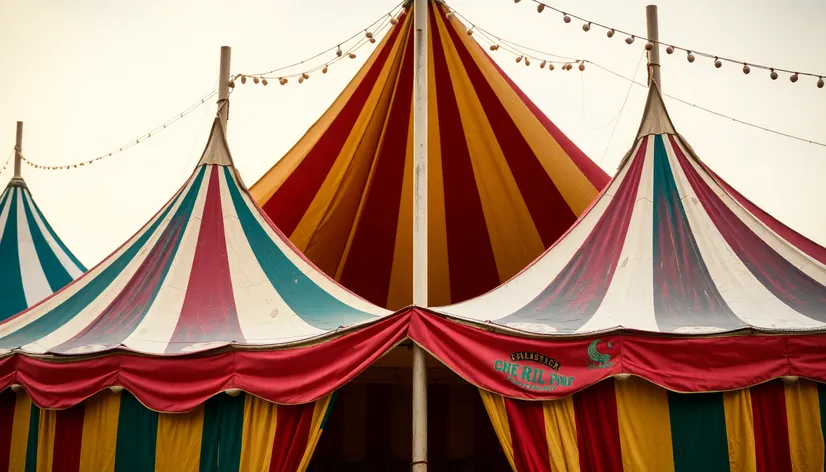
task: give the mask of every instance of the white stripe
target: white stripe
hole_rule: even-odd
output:
[[[536,260],[531,266],[491,292],[464,302],[439,308],[438,310],[455,316],[481,321],[500,319],[518,311],[537,297],[554,279],[580,248],[602,216],[625,177],[628,166],[624,166],[609,188],[582,219],[577,222],[570,232]],[[524,323],[520,323],[518,329],[529,331],[537,331]]]
[[[5,205],[0,209],[0,241],[2,241],[3,235],[11,205],[12,201],[12,195],[9,195]],[[0,194],[0,202],[2,202],[5,194],[13,192],[14,188],[7,188],[3,194]]]
[[[83,272],[70,258],[57,243],[52,236],[51,232],[47,228],[40,214],[37,210],[33,203],[31,195],[27,191],[23,193],[26,197],[26,204],[31,212],[40,231],[44,237],[48,245],[56,256],[61,264],[68,273],[72,279],[79,277]]]
[[[739,219],[765,243],[793,265],[822,285],[826,285],[826,267],[818,261],[812,258],[778,235],[744,208],[708,175],[698,164],[694,163],[686,149],[678,142],[681,150],[698,173],[710,188]]]
[[[200,234],[206,197],[209,186],[210,173],[217,170],[215,166],[207,166],[194,205],[193,210],[174,259],[160,290],[145,317],[123,344],[136,351],[145,353],[162,354],[167,348],[179,320],[191,276],[198,239]]]
[[[270,282],[257,260],[242,227],[229,193],[223,172],[221,172],[222,192],[222,204],[224,215],[224,224],[231,278],[240,326],[247,344],[273,344],[295,341],[319,335],[327,332],[311,326],[294,313]]]
[[[17,195],[17,214],[18,244],[20,263],[21,277],[27,305],[31,306],[53,293],[37,254],[24,209],[23,196],[24,190],[15,188]]]
[[[244,191],[240,183],[236,182],[243,199],[259,224],[263,227],[270,238],[274,241],[281,252],[306,276],[317,285],[344,303],[360,311],[378,316],[382,316],[390,313],[389,311],[376,306],[344,289],[335,282],[331,280],[319,270],[313,267],[291,249],[263,218],[251,199]]]
[[[125,268],[99,296],[68,322],[37,341],[23,347],[24,352],[41,353],[70,339],[94,320],[114,299],[121,291],[144,260],[170,222],[172,217],[183,199],[183,196],[174,205],[146,243]],[[160,212],[154,218],[114,254],[109,256],[97,267],[86,273],[53,298],[21,316],[0,326],[0,337],[15,331],[47,314],[59,304],[64,302],[93,281],[120,256],[139,239],[158,218],[162,212]],[[193,183],[191,178],[182,192],[185,193]]]
[[[583,333],[621,327],[656,332],[658,328],[655,317],[653,291],[653,186],[654,136],[646,136],[647,144],[641,175],[627,234],[613,278],[603,301],[591,319],[577,331]],[[608,238],[613,236],[603,235]],[[630,161],[626,168],[630,167]]]
[[[701,254],[715,285],[728,306],[744,323],[755,327],[777,329],[807,329],[826,326],[822,323],[802,315],[784,303],[768,290],[750,271],[732,249],[711,219],[700,201],[682,169],[671,144],[667,142],[666,147],[668,157],[689,223]],[[694,166],[694,170],[701,176],[706,173],[698,166]],[[713,188],[717,185],[711,181],[706,181]],[[685,156],[691,162],[691,157]]]

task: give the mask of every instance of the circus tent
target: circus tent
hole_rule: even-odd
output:
[[[31,306],[57,291],[86,271],[84,266],[70,251],[55,232],[35,202],[30,191],[20,173],[20,157],[16,157],[14,176],[0,196],[0,301],[0,321],[5,319]],[[19,136],[22,137],[22,122],[18,122]]]
[[[580,150],[517,87],[441,3],[431,0],[429,6],[428,70],[429,296],[431,306],[457,303],[487,291],[508,280],[558,239],[587,207],[608,181],[608,176]],[[304,137],[251,188],[253,196],[272,220],[311,261],[349,289],[380,306],[397,309],[412,303],[412,187],[413,15],[410,9],[390,31],[340,96]]]

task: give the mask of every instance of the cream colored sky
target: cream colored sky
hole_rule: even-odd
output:
[[[220,45],[233,46],[233,73],[258,72],[306,58],[359,30],[396,5],[396,0],[362,0],[358,2],[284,1],[146,0],[139,2],[104,0],[0,0],[0,104],[0,160],[13,149],[15,121],[25,121],[24,151],[31,160],[49,165],[91,158],[121,146],[181,111],[216,86]],[[216,107],[203,107],[149,141],[108,160],[76,171],[48,172],[24,167],[24,175],[42,210],[69,247],[88,266],[94,265],[138,229],[181,185],[200,155]],[[821,244],[826,244],[826,149],[746,127],[666,99],[677,128],[711,167],[764,209]],[[694,49],[783,68],[826,73],[826,3],[818,0],[770,1],[766,0],[694,1],[660,1],[660,39]],[[646,91],[634,86],[612,139],[613,121],[628,93],[629,83],[589,66],[585,73],[542,70],[515,63],[512,56],[500,51],[495,56],[507,73],[579,147],[611,174],[634,137]],[[817,89],[810,78],[792,84],[785,76],[773,83],[762,70],[746,75],[729,63],[717,71],[706,58],[689,65],[683,54],[663,55],[664,91],[707,108],[778,130],[826,143],[826,89]],[[344,61],[302,85],[239,86],[231,101],[229,138],[233,155],[246,183],[250,185],[294,144],[344,87],[373,48],[365,48],[354,61]],[[537,15],[535,5],[527,0],[515,5],[512,0],[450,0],[450,4],[480,26],[510,40],[553,53],[584,58],[631,77],[643,51],[642,40],[629,47],[620,36],[610,40],[598,28],[584,34],[576,21],[567,25],[551,10]],[[550,3],[571,13],[644,35],[646,0],[557,0]],[[8,170],[0,176],[1,186],[12,176]],[[635,76],[642,81],[646,73],[641,65]]]

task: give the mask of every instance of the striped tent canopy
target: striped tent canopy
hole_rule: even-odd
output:
[[[766,214],[720,179],[698,158],[682,136],[676,132],[664,106],[659,90],[652,86],[636,141],[611,183],[574,227],[538,260],[503,286],[474,300],[442,308],[443,312],[536,333],[591,333],[622,328],[654,332],[703,334],[750,329],[770,332],[819,331],[826,328],[826,250]]]
[[[191,177],[175,195],[140,231],[101,263],[55,295],[35,307],[0,322],[0,349],[34,353],[83,354],[119,348],[158,355],[197,352],[224,345],[272,345],[302,341],[382,316],[385,312],[343,289],[295,251],[286,238],[274,229],[249,195],[233,165],[220,122],[216,119],[202,158]]]
[[[24,180],[16,175],[0,196],[0,322],[42,300],[57,291],[87,270],[69,250],[54,231],[36,204]]]
[[[577,220],[610,178],[581,152],[517,87],[465,30],[457,18],[449,18],[442,2],[430,1],[428,35],[428,157],[429,305],[443,305],[460,302],[486,292],[512,277],[556,241]],[[412,303],[413,14],[408,8],[345,90],[306,135],[252,187],[251,193],[270,218],[312,262],[343,285],[377,305],[397,309]]]

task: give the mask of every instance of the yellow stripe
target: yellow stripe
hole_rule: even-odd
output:
[[[239,470],[260,471],[269,470],[270,463],[272,458],[272,448],[275,435],[277,414],[277,405],[247,394],[245,404],[240,463]]]
[[[544,127],[539,120],[527,107],[512,88],[484,55],[485,53],[471,37],[464,34],[458,34],[459,39],[464,45],[512,119],[569,206],[576,215],[580,215],[590,204],[597,195],[597,190]],[[459,26],[459,20],[455,18],[450,21]]]
[[[383,121],[374,117],[386,118],[386,114],[378,110],[386,110],[392,95],[386,85],[393,71],[397,77],[402,55],[398,51],[407,41],[397,41],[393,46],[389,60],[384,65],[376,83],[372,89],[336,159],[303,217],[290,237],[294,244],[304,251],[308,258],[315,261],[324,254],[325,242],[322,237],[314,247],[310,244],[326,218],[339,216],[332,209],[341,202],[350,203],[354,200],[356,205],[361,201],[363,185],[349,186],[342,185],[347,178],[363,182],[369,169],[376,146],[381,133]],[[316,262],[323,270],[335,271],[335,264],[330,268]],[[338,193],[342,191],[356,192],[348,198]],[[372,146],[366,143],[372,140]],[[327,225],[331,228],[335,225]],[[319,251],[318,255],[313,251]]]
[[[305,452],[303,457],[296,472],[304,472],[309,465],[318,442],[322,433],[321,425],[329,407],[332,393],[315,402],[315,405],[310,430],[310,434]]]
[[[575,472],[580,470],[574,405],[572,395],[559,400],[543,402],[543,406],[545,422],[546,442],[547,442],[551,469],[555,471],[566,471]]]
[[[199,472],[201,444],[204,416],[204,407],[201,405],[193,411],[181,414],[159,414],[156,442],[156,451],[155,472]]]
[[[730,470],[747,472],[756,470],[756,461],[754,437],[754,431],[750,391],[743,389],[723,394],[730,466]]]
[[[42,410],[40,414],[37,459],[37,472],[52,472],[54,447],[54,441],[56,429],[56,422],[57,410]]]
[[[344,106],[351,98],[355,91],[377,59],[379,50],[386,47],[391,47],[395,45],[388,45],[389,32],[382,40],[376,49],[375,53],[371,54],[366,62],[347,86],[330,107],[285,156],[284,156],[253,185],[250,191],[256,202],[262,206],[266,203],[303,160],[309,152],[317,143],[340,113]],[[407,28],[412,18],[409,14],[404,24],[398,24],[397,28]]]
[[[10,451],[9,464],[9,471],[21,471],[25,470],[28,439],[32,404],[31,400],[25,392],[21,390],[16,395]]]
[[[428,223],[428,304],[433,307],[451,304],[446,222],[444,186],[442,167],[441,144],[435,76],[434,67],[428,67],[428,114]],[[433,65],[434,57],[432,45],[434,31],[428,27],[428,63]],[[412,217],[412,199],[410,212]]]
[[[818,389],[816,383],[803,379],[797,382],[784,382],[786,406],[786,411],[793,471],[824,471],[824,440],[821,427]]]
[[[387,308],[394,310],[402,308],[412,300],[412,235],[413,231],[412,174],[413,124],[411,107],[411,118],[409,122],[408,139],[405,156],[404,174],[401,192],[401,196],[394,251],[387,304]]]
[[[120,393],[112,393],[107,389],[86,401],[85,407],[79,471],[84,472],[114,472],[120,401]]]
[[[445,56],[473,169],[474,176],[483,211],[500,281],[506,280],[522,269],[544,250],[544,245],[498,141],[455,46],[450,38],[441,17],[437,15],[437,23],[443,42]]]
[[[513,471],[516,471],[514,460],[513,445],[509,427],[508,420],[503,397],[499,395],[480,389],[479,390],[482,400],[507,459]]]
[[[636,377],[632,377],[624,381],[615,382],[615,388],[620,438],[624,471],[674,471],[674,464],[667,391],[651,383]]]

